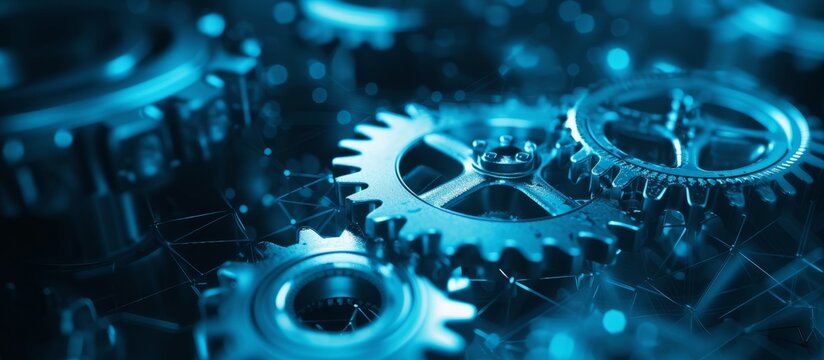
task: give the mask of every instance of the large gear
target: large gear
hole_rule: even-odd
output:
[[[775,190],[785,194],[795,194],[797,185],[795,180],[808,184],[814,180],[805,167],[824,168],[824,147],[814,141],[824,138],[821,132],[811,130],[806,118],[791,104],[759,89],[750,80],[722,73],[697,72],[693,73],[664,73],[641,75],[600,86],[583,95],[568,113],[567,125],[582,147],[571,159],[597,178],[603,177],[615,187],[628,188],[640,178],[644,197],[658,200],[676,188],[686,188],[688,205],[705,206],[714,194],[713,189],[720,189],[734,207],[743,207],[748,188],[752,187],[762,201],[773,204],[778,198]]]
[[[348,196],[350,206],[373,205],[365,219],[366,232],[404,246],[411,243],[418,251],[448,256],[455,260],[482,261],[499,264],[517,254],[543,271],[562,272],[577,271],[582,259],[608,262],[618,246],[633,241],[638,225],[604,196],[591,197],[587,190],[573,195],[563,162],[571,151],[564,143],[556,108],[548,105],[531,110],[516,101],[497,106],[445,109],[436,114],[416,105],[408,105],[406,110],[410,117],[387,112],[379,112],[376,117],[384,126],[361,124],[354,130],[369,139],[342,140],[340,146],[360,154],[335,158],[332,164],[358,170],[336,178],[342,186],[356,186],[360,191]],[[550,179],[563,178],[560,185],[550,185]]]
[[[446,326],[474,319],[475,309],[471,305],[452,300],[428,281],[418,277],[408,268],[392,265],[369,254],[366,240],[347,230],[337,238],[323,238],[313,230],[305,228],[300,231],[298,243],[285,247],[262,242],[264,259],[257,263],[228,263],[221,268],[218,274],[221,286],[203,293],[202,302],[205,320],[194,330],[201,358],[284,358],[317,359],[419,359],[430,353],[457,355],[465,347],[465,339]],[[326,322],[330,316],[340,315],[344,309],[348,312],[343,321]]]

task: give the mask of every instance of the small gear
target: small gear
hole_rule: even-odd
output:
[[[471,305],[451,300],[427,280],[417,277],[411,270],[382,261],[368,252],[366,241],[348,230],[337,238],[323,238],[313,230],[305,228],[300,231],[298,244],[284,247],[261,242],[264,259],[257,263],[228,263],[219,270],[220,287],[204,292],[202,302],[205,319],[194,330],[201,358],[296,358],[307,359],[422,358],[425,353],[457,354],[465,347],[465,339],[446,326],[473,320],[476,311]]]
[[[689,205],[702,207],[707,205],[715,189],[721,189],[731,205],[738,208],[743,207],[748,188],[753,188],[758,197],[769,204],[777,201],[776,191],[791,195],[796,192],[795,180],[809,184],[814,179],[805,167],[824,168],[824,147],[815,141],[824,137],[821,132],[811,130],[806,118],[791,104],[758,89],[755,84],[744,78],[722,73],[697,72],[693,73],[664,73],[641,75],[597,87],[581,97],[568,113],[567,127],[571,129],[573,138],[582,144],[582,148],[572,156],[572,161],[597,178],[605,178],[614,187],[628,189],[640,178],[644,197],[658,200],[676,187],[685,188]]]
[[[587,189],[577,189],[568,180],[563,162],[571,152],[564,144],[556,107],[546,104],[528,107],[511,100],[502,105],[444,108],[438,114],[416,105],[408,105],[406,110],[410,117],[387,112],[377,113],[377,119],[386,126],[360,124],[354,130],[369,139],[342,140],[339,146],[359,153],[334,159],[332,164],[358,170],[336,179],[343,186],[355,186],[358,191],[348,197],[349,206],[370,205],[372,210],[365,218],[366,233],[394,242],[396,248],[410,245],[422,253],[449,256],[458,264],[463,260],[474,262],[479,258],[488,263],[502,263],[518,255],[540,270],[565,273],[577,271],[582,259],[607,262],[624,241],[634,241],[639,225],[605,197],[592,198]]]

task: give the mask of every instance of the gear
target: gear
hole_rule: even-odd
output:
[[[261,243],[265,259],[255,264],[228,263],[218,271],[221,287],[204,292],[202,303],[205,319],[195,330],[200,357],[241,358],[360,359],[367,358],[389,358],[418,359],[430,352],[456,355],[464,348],[465,340],[446,326],[451,323],[472,321],[476,310],[471,305],[451,300],[427,280],[417,277],[410,269],[392,265],[369,254],[364,239],[347,230],[339,238],[323,238],[311,229],[305,228],[300,231],[298,244],[280,248],[270,243]],[[344,314],[342,321],[335,318]]]
[[[324,44],[332,41],[335,37],[339,38],[342,44],[347,47],[356,48],[362,44],[367,43],[377,50],[384,50],[391,48],[395,41],[395,33],[405,32],[419,28],[424,25],[424,16],[423,9],[419,6],[385,7],[374,4],[363,4],[359,1],[341,0],[299,0],[299,6],[308,20],[299,24],[299,32],[305,39]]]
[[[509,102],[503,105],[469,108],[444,108],[439,115],[414,104],[406,107],[409,117],[387,112],[379,112],[376,118],[386,126],[360,124],[355,130],[370,140],[342,140],[339,145],[360,154],[333,159],[333,165],[359,169],[354,173],[338,177],[337,183],[362,189],[348,197],[349,206],[372,205],[372,210],[365,218],[366,232],[404,246],[412,244],[425,254],[447,255],[458,263],[467,255],[472,263],[479,257],[486,262],[500,264],[517,254],[543,270],[562,272],[577,271],[582,259],[608,262],[618,246],[634,240],[638,225],[605,197],[591,197],[587,189],[580,190],[568,181],[563,162],[571,152],[565,146],[556,116],[557,108],[544,104],[531,109],[516,102]]]
[[[605,178],[613,187],[629,189],[636,179],[641,179],[645,198],[660,199],[675,187],[685,187],[688,204],[694,206],[706,206],[715,189],[721,189],[733,207],[744,207],[745,189],[751,187],[764,202],[773,203],[777,200],[776,190],[789,195],[796,193],[795,179],[808,184],[814,179],[805,169],[807,165],[824,169],[824,147],[812,140],[822,138],[822,132],[811,132],[806,118],[792,105],[756,88],[755,84],[728,74],[699,72],[695,73],[666,73],[642,75],[597,87],[584,95],[568,113],[567,127],[571,129],[573,138],[582,144],[582,148],[572,156],[572,161],[597,178]]]

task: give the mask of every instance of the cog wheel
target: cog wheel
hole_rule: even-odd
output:
[[[465,340],[457,333],[447,328],[447,324],[469,322],[474,318],[474,306],[451,300],[427,280],[418,277],[409,269],[387,263],[369,254],[366,241],[349,230],[345,231],[337,238],[323,238],[313,230],[305,228],[300,231],[298,244],[280,248],[270,243],[261,243],[264,259],[257,263],[226,263],[218,273],[221,286],[203,293],[202,302],[205,318],[194,330],[201,358],[271,358],[340,359],[387,358],[420,359],[428,352],[457,355],[465,346]]]
[[[337,37],[345,47],[356,48],[365,43],[377,50],[385,50],[394,46],[396,33],[411,31],[424,25],[424,13],[422,7],[410,5],[397,7],[389,6],[380,6],[376,3],[346,0],[299,0],[298,4],[307,20],[299,24],[299,33],[304,39],[323,44],[329,43]]]
[[[775,203],[778,198],[776,191],[790,195],[795,193],[799,182],[809,184],[814,179],[805,167],[824,168],[824,146],[814,141],[823,138],[821,131],[812,132],[806,118],[791,104],[759,89],[751,81],[721,73],[696,72],[692,73],[663,73],[638,76],[598,87],[586,93],[568,113],[567,127],[571,129],[573,138],[582,144],[582,148],[572,156],[572,161],[586,172],[610,182],[612,186],[627,189],[640,178],[644,197],[658,200],[677,188],[685,188],[688,205],[705,207],[717,189],[721,190],[730,204],[737,208],[743,207],[750,188],[766,203]]]
[[[376,117],[384,126],[360,124],[354,130],[369,139],[342,140],[339,145],[359,154],[333,159],[333,165],[357,169],[354,173],[338,177],[336,181],[343,186],[355,186],[359,191],[347,197],[353,212],[362,204],[372,209],[364,219],[367,234],[393,241],[396,247],[410,246],[425,254],[446,255],[458,264],[465,260],[474,264],[478,260],[500,264],[517,259],[538,270],[564,272],[577,271],[583,259],[608,262],[619,245],[632,240],[640,226],[605,197],[591,197],[587,189],[581,190],[569,182],[563,162],[571,151],[564,145],[556,108],[545,104],[532,109],[513,101],[502,105],[470,108],[444,108],[439,115],[414,104],[406,107],[409,117],[387,112],[379,112]]]

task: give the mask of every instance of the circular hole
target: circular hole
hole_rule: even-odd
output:
[[[296,294],[293,305],[296,317],[305,326],[311,329],[325,332],[340,333],[356,331],[368,325],[377,319],[380,315],[382,303],[382,292],[376,284],[368,279],[366,274],[348,269],[335,269],[321,272],[305,284]]]

